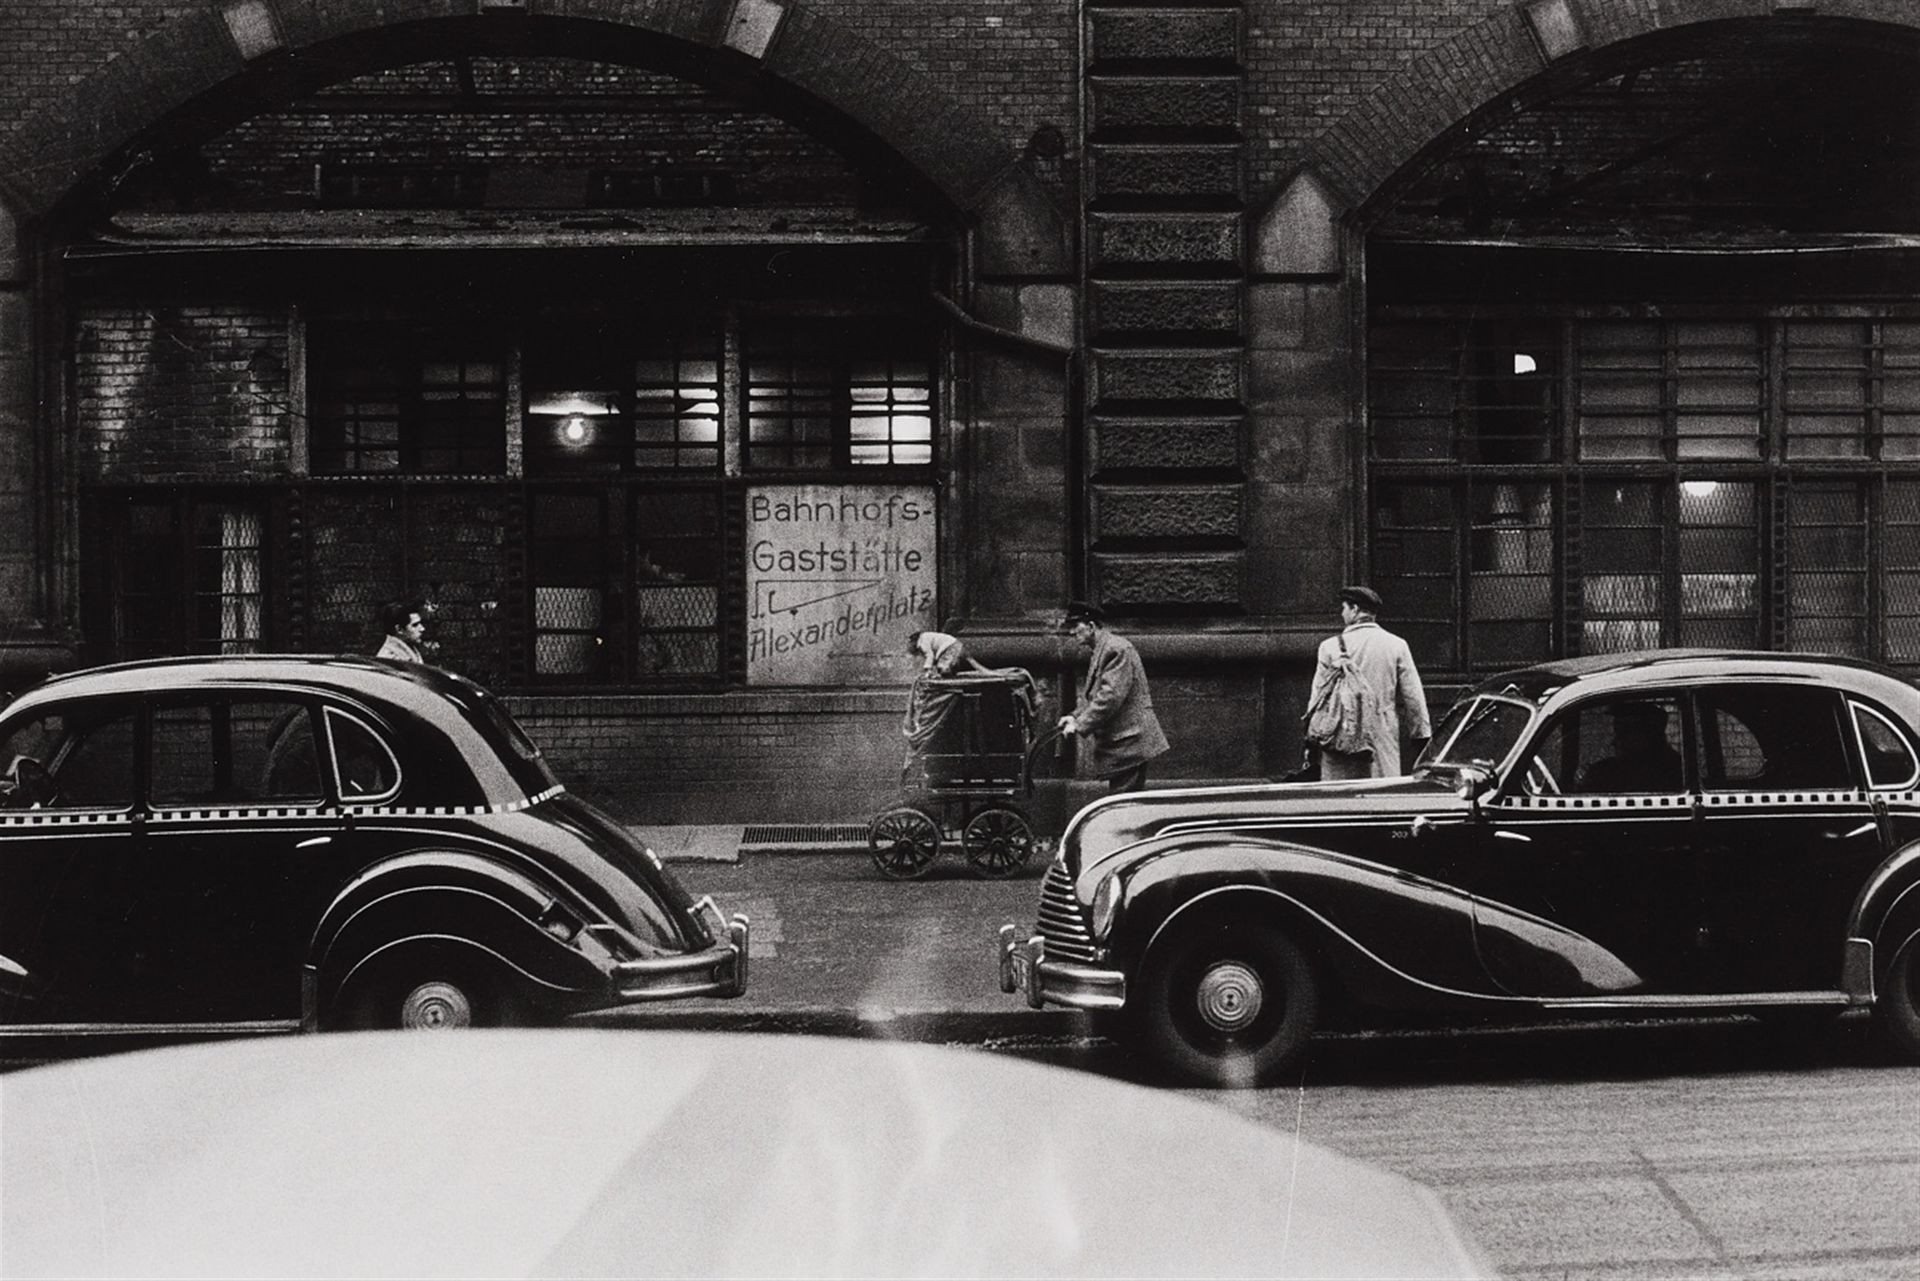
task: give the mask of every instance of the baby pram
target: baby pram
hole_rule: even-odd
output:
[[[1034,738],[1038,689],[1027,670],[1012,668],[961,674],[923,676],[914,684],[903,728],[910,750],[905,780],[918,794],[911,802],[886,811],[871,821],[868,836],[872,859],[881,874],[898,880],[920,877],[930,869],[943,843],[957,840],[970,867],[981,877],[1012,877],[1028,863],[1039,843],[1026,804],[1033,792],[1032,764],[1037,749],[1054,736],[1055,730]]]

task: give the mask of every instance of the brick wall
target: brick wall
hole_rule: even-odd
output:
[[[367,109],[381,95],[430,95],[452,101],[461,92],[452,63],[428,63],[357,77],[290,110],[255,117],[199,147],[199,155],[174,158],[140,178],[143,203],[206,203],[223,207],[305,207],[313,202],[314,164],[456,167],[461,165],[508,166],[542,175],[524,194],[564,204],[567,184],[581,189],[570,203],[582,203],[588,170],[648,171],[673,168],[724,171],[734,176],[732,203],[853,204],[859,184],[851,164],[795,126],[666,75],[569,59],[480,59],[472,63],[474,85],[487,109],[446,113]],[[660,104],[655,111],[542,110],[528,100],[544,96],[646,98]]]
[[[250,306],[160,304],[136,307],[90,306],[78,318],[75,335],[76,409],[82,424],[80,477],[90,481],[225,479],[282,476],[288,471],[291,444],[287,363],[289,322],[286,312]]]
[[[899,727],[908,694],[904,691],[803,694],[744,693],[701,697],[514,697],[507,704],[566,784],[630,822],[659,824],[726,821],[783,822],[860,822],[899,802],[904,743]]]

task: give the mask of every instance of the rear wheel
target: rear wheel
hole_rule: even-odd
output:
[[[446,1031],[472,1027],[522,1026],[532,1021],[525,1003],[515,998],[513,987],[503,975],[489,973],[484,965],[463,958],[419,957],[407,962],[384,966],[379,973],[359,977],[344,997],[342,1026],[355,1029],[382,1029]]]
[[[923,810],[910,806],[902,806],[880,815],[869,824],[868,840],[871,857],[876,868],[886,877],[899,880],[919,878],[930,869],[938,852],[941,839],[940,824]]]
[[[1156,945],[1143,969],[1137,1030],[1148,1051],[1184,1078],[1202,1083],[1241,1089],[1271,1082],[1300,1059],[1318,1019],[1318,985],[1306,954],[1287,936],[1237,917],[1221,917],[1180,927],[1178,933]]]
[[[1014,876],[1028,863],[1034,851],[1035,837],[1031,825],[1023,814],[1009,807],[993,806],[981,810],[968,820],[962,832],[963,851],[970,866],[981,876],[995,879]]]
[[[1877,1011],[1879,1024],[1902,1055],[1910,1059],[1920,1059],[1920,934],[1903,943],[1886,972],[1877,997]]]

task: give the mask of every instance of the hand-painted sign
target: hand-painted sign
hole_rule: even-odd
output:
[[[749,683],[760,685],[906,684],[915,667],[903,650],[910,633],[936,626],[936,522],[933,490],[926,487],[796,485],[756,487],[747,496],[746,570],[749,598],[747,625]]]

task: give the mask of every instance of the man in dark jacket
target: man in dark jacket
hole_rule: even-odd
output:
[[[1101,609],[1081,601],[1070,604],[1062,625],[1090,655],[1074,713],[1060,717],[1060,731],[1083,740],[1090,770],[1109,780],[1109,792],[1135,791],[1144,788],[1148,763],[1170,748],[1154,713],[1150,692],[1140,657],[1131,642],[1107,629]]]

